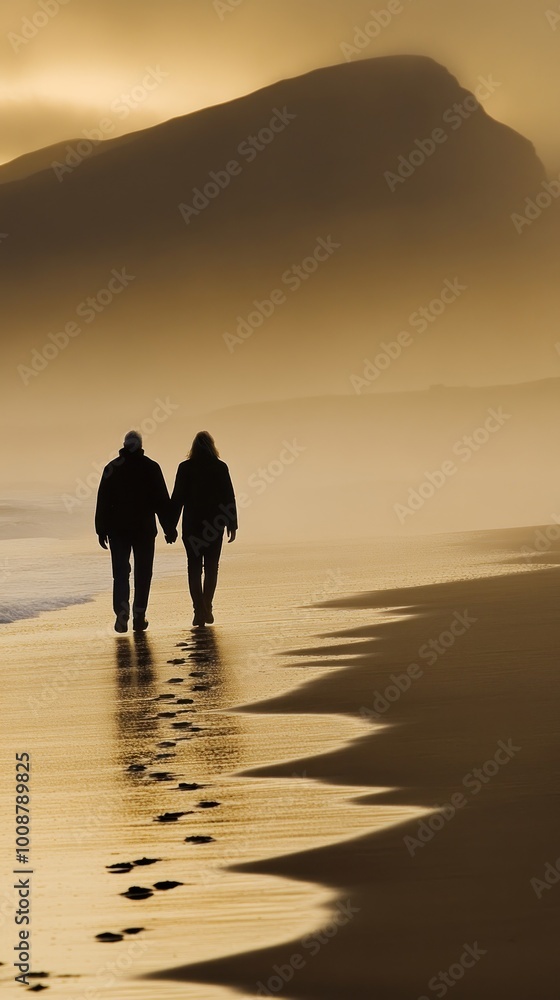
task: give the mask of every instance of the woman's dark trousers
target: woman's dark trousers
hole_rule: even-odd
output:
[[[216,539],[210,542],[203,542],[200,537],[192,535],[184,539],[187,556],[189,588],[195,613],[202,613],[207,610],[211,611],[218,578],[218,571],[223,539],[223,531]]]

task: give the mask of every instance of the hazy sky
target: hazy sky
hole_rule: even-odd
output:
[[[0,163],[53,142],[73,138],[98,126],[101,119],[111,119],[111,136],[125,133],[246,93],[281,78],[344,60],[341,43],[352,43],[356,29],[371,21],[371,10],[382,11],[390,0],[263,0],[161,0],[158,4],[117,0],[2,0],[0,15],[0,102],[3,126],[0,141]],[[511,124],[532,139],[551,171],[560,169],[560,142],[557,131],[557,95],[560,85],[560,4],[553,0],[404,0],[400,11],[363,50],[364,57],[404,52],[421,52],[446,63],[468,88],[475,86],[478,75],[491,75],[502,84],[487,110],[492,116]],[[157,72],[150,80],[151,92],[142,87],[148,68]]]

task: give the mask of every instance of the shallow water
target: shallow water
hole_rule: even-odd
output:
[[[350,838],[414,814],[412,810],[349,804],[362,789],[313,783],[298,768],[297,759],[326,752],[369,729],[367,725],[339,716],[263,715],[235,709],[281,693],[325,670],[319,654],[316,666],[288,651],[331,644],[329,633],[372,621],[372,611],[308,606],[353,592],[505,571],[504,557],[516,549],[501,535],[493,540],[486,535],[358,544],[246,550],[240,545],[224,552],[215,628],[193,631],[188,624],[188,604],[182,579],[162,580],[155,589],[150,610],[152,628],[144,638],[116,637],[111,631],[110,601],[105,593],[92,602],[1,627],[5,764],[1,774],[2,815],[13,816],[12,761],[16,752],[32,753],[33,969],[51,973],[46,983],[56,994],[77,1000],[144,998],[214,1000],[233,995],[229,990],[163,981],[156,984],[136,978],[144,973],[303,936],[326,924],[335,901],[323,887],[231,870],[230,866]],[[11,867],[15,834],[9,821],[2,830],[1,934],[0,981],[7,996],[22,996],[10,967],[15,939]],[[291,779],[265,779],[245,774],[248,768],[294,759]],[[139,901],[121,896],[132,884],[149,887],[165,879],[183,883]],[[111,873],[106,866],[145,857],[161,860],[125,873]],[[117,943],[100,943],[95,935],[134,927],[146,929]],[[186,812],[174,822],[157,822],[160,814]],[[182,568],[182,554],[175,548],[167,563]],[[187,836],[212,836],[209,843],[185,843]],[[203,785],[195,791],[177,790],[179,781]],[[220,805],[204,810],[197,803],[210,800]],[[160,780],[150,775],[168,771],[172,780]],[[77,571],[64,582],[71,594]],[[181,699],[193,699],[193,704],[169,705]]]

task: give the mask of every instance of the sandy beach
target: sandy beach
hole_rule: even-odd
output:
[[[199,631],[191,629],[184,576],[155,582],[150,609],[151,629],[142,637],[114,635],[108,592],[89,602],[8,624],[2,627],[4,760],[0,790],[3,816],[13,815],[15,753],[31,755],[32,971],[46,974],[29,981],[71,1000],[142,1000],[186,998],[220,1000],[233,994],[226,987],[163,981],[156,986],[142,977],[192,959],[198,961],[289,939],[295,928],[301,935],[314,931],[337,898],[331,890],[314,884],[230,870],[230,865],[253,862],[354,837],[393,820],[393,808],[349,809],[346,787],[323,787],[294,765],[285,780],[244,778],[245,769],[332,751],[368,728],[364,721],[318,715],[302,718],[295,728],[290,714],[276,720],[272,731],[268,715],[240,713],[239,707],[290,691],[310,671],[284,651],[334,626],[339,611],[295,606],[294,586],[308,602],[336,592],[328,572],[333,553],[321,552],[300,571],[295,553],[276,565],[274,594],[261,576],[256,555],[230,552],[224,561],[217,627]],[[0,982],[7,997],[21,997],[22,986],[14,982],[13,949],[19,929],[15,922],[15,829],[10,821],[2,826],[2,881],[0,905]],[[368,620],[369,611],[351,612],[355,623]],[[143,895],[122,895],[139,886]],[[249,559],[253,575],[240,568]],[[184,557],[176,550],[178,569]]]
[[[33,967],[34,982],[69,1000],[223,1000],[232,995],[316,998],[431,998],[453,989],[456,997],[556,997],[554,957],[560,898],[551,869],[560,853],[555,820],[559,730],[555,703],[558,570],[513,566],[529,531],[431,539],[409,548],[410,561],[393,560],[393,546],[358,552],[339,549],[288,553],[276,566],[274,592],[250,552],[253,576],[236,555],[225,561],[217,627],[198,631],[189,627],[183,578],[156,581],[150,613],[153,625],[145,637],[116,637],[111,631],[109,596],[4,626],[0,636],[4,663],[5,760],[0,794],[5,815],[12,809],[11,758],[28,751],[32,761]],[[7,997],[21,996],[21,986],[13,983],[14,899],[11,870],[2,872],[0,980]],[[390,580],[428,579],[447,565],[448,582],[395,589]],[[7,823],[2,832],[3,855],[11,866],[14,833]],[[367,593],[366,580],[377,579],[384,589]]]
[[[249,866],[251,872],[315,882],[336,892],[338,903],[323,921],[324,933],[313,948],[309,938],[295,937],[287,944],[169,972],[186,980],[233,984],[246,996],[282,995],[317,1000],[444,997],[452,989],[454,997],[552,1000],[557,996],[556,943],[560,920],[560,877],[554,870],[560,853],[557,813],[560,730],[556,700],[559,629],[558,606],[559,572],[553,569],[527,574],[366,595],[341,605],[372,609],[403,609],[397,618],[333,634],[331,648],[300,650],[310,664],[316,656],[348,656],[344,670],[335,670],[258,709],[271,713],[338,713],[361,717],[378,712],[370,733],[331,753],[297,762],[313,780],[333,784],[382,786],[387,790],[359,800],[360,805],[413,805],[429,812],[424,816],[347,842]],[[252,772],[254,776],[284,778],[288,769],[282,766]]]

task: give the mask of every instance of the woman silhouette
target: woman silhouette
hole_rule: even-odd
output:
[[[183,509],[182,536],[187,555],[189,588],[193,603],[194,613],[193,626],[202,626],[214,623],[212,604],[217,582],[219,562],[225,528],[230,542],[234,542],[238,528],[235,495],[227,465],[221,461],[213,437],[206,431],[201,431],[195,437],[187,460],[179,465],[171,501],[171,524],[176,527]]]

